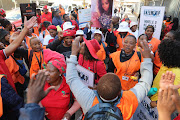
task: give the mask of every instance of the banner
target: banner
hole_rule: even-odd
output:
[[[110,28],[111,21],[113,8],[113,0],[104,1],[102,0],[91,0],[91,22],[93,23],[92,27],[103,28]]]
[[[91,9],[80,9],[79,11],[78,9],[79,23],[79,28],[82,28],[86,27],[87,23],[89,25],[90,24],[91,16]]]
[[[83,83],[88,86],[93,87],[94,85],[94,80],[95,74],[89,70],[85,68],[80,65],[78,65],[76,66],[78,74]]]
[[[139,35],[143,34],[145,32],[145,28],[149,25],[153,25],[155,29],[153,36],[154,37],[158,39],[160,39],[162,25],[164,16],[165,8],[166,7],[152,6],[142,6],[141,9],[140,21],[139,30]]]
[[[138,105],[138,109],[137,107],[136,111],[133,116],[133,120],[158,120],[158,112],[157,108],[151,108],[150,102],[152,101],[147,97]]]
[[[27,3],[25,4],[20,4],[20,8],[21,12],[22,23],[24,23],[24,18],[26,15],[28,21],[32,16],[36,16],[36,3]]]

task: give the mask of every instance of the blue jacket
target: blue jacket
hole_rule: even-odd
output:
[[[52,20],[52,24],[56,26],[59,25],[60,27],[63,22],[61,18],[62,17],[56,17],[54,16]]]
[[[25,104],[25,107],[20,109],[20,115],[19,120],[44,120],[45,113],[45,109],[39,106],[38,104],[34,103],[28,103],[30,104]]]
[[[8,82],[7,79],[3,77],[1,80],[1,93],[3,105],[3,115],[0,119],[1,120],[1,119],[4,120],[14,120],[18,119],[19,115],[19,110],[22,106],[23,108],[24,103],[23,98],[20,97],[17,93]]]

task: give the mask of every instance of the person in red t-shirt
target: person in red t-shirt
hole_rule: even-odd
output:
[[[44,88],[44,90],[46,90],[53,86],[55,87],[54,89],[50,91],[48,95],[41,101],[41,103],[45,109],[46,113],[48,113],[47,116],[48,119],[53,120],[61,120],[66,118],[66,120],[70,120],[71,117],[80,107],[79,103],[75,100],[72,106],[69,106],[71,97],[71,92],[69,87],[63,74],[66,72],[66,67],[65,58],[63,57],[56,57],[58,58],[54,58],[49,61],[46,67],[48,74]]]
[[[6,17],[6,13],[4,9],[0,9],[0,19],[4,19]]]
[[[41,18],[42,18],[41,14],[41,10],[40,9],[36,9],[37,13],[36,17],[37,15],[37,23],[40,24],[41,22]]]
[[[62,30],[64,30],[64,26],[63,26],[65,22],[71,22],[71,26],[72,25],[76,27],[72,30],[77,30],[75,31],[79,30],[79,27],[76,21],[74,20],[70,20],[69,16],[66,14],[63,15],[64,22],[61,26]]]
[[[42,19],[45,18],[47,22],[48,21],[52,23],[52,13],[48,12],[48,9],[46,4],[43,8],[44,15],[43,13],[42,18]],[[42,22],[42,21],[41,20],[41,22]]]
[[[0,51],[0,74],[4,74],[7,78],[8,82],[12,87],[15,91],[16,89],[14,83],[12,79],[12,77],[5,63],[6,58],[12,54],[20,45],[22,41],[23,41],[25,36],[29,29],[35,25],[36,21],[36,17],[32,17],[31,19],[27,21],[25,17],[24,26],[24,27],[22,31],[16,39],[8,46],[5,49],[1,50]]]

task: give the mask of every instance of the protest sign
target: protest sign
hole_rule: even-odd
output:
[[[78,74],[83,83],[88,86],[93,87],[94,85],[94,76],[95,74],[87,69],[81,66],[82,65],[78,65],[76,66]]]
[[[139,30],[139,35],[143,34],[145,32],[145,28],[149,25],[150,25],[154,26],[155,30],[153,36],[154,37],[158,39],[160,39],[161,30],[164,16],[165,8],[166,7],[152,6],[142,6],[141,9],[140,21]]]
[[[107,3],[104,2],[106,1],[96,0],[91,0],[91,22],[93,23],[92,27],[103,28],[110,28],[111,21],[113,8],[113,0],[108,0]],[[107,6],[103,4],[109,4]]]
[[[158,120],[158,112],[157,108],[151,108],[150,102],[152,101],[147,97],[138,105],[138,109],[137,107],[136,111],[133,116],[133,120]]]
[[[91,9],[80,9],[79,11],[78,9],[79,21],[79,28],[83,28],[86,27],[87,23],[89,25],[91,18]]]
[[[36,16],[36,3],[26,3],[24,4],[20,4],[20,8],[21,12],[22,23],[24,23],[24,18],[26,15],[28,21],[32,16]]]

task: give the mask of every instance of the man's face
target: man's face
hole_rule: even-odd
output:
[[[67,14],[64,18],[65,21],[70,21],[70,19],[68,15]]]
[[[43,9],[43,11],[46,15],[48,13],[48,9]]]

